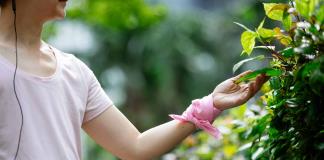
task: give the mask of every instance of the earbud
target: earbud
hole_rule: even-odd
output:
[[[16,0],[12,0],[12,9],[15,14],[16,12]]]

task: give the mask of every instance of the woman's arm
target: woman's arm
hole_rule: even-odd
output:
[[[174,120],[163,124],[148,130],[142,133],[140,133],[128,119],[114,106],[112,106],[99,116],[96,118],[84,124],[83,128],[94,140],[108,151],[109,151],[120,158],[130,160],[145,160],[152,159],[159,156],[164,153],[168,151],[178,144],[195,130],[195,126],[190,123],[181,123]]]
[[[83,125],[84,130],[99,144],[105,148],[106,150],[123,159],[134,160],[141,160],[152,159],[159,156],[173,148],[176,145],[195,130],[195,126],[190,123],[181,123],[177,121],[171,121],[141,133],[136,128],[114,105],[96,118]],[[234,83],[236,80],[250,72],[245,72],[245,73],[225,81],[216,87],[213,93],[214,101],[214,105],[219,109],[224,110],[244,103],[255,94],[266,80],[266,76],[259,76],[256,80],[246,84],[239,85]]]

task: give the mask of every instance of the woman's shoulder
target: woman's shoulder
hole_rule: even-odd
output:
[[[68,53],[56,48],[51,46],[56,54],[59,56],[57,56],[63,68],[68,69],[73,69],[73,70],[77,69],[83,76],[87,77],[90,75],[92,75],[92,71],[88,65],[82,60],[73,54],[72,53]]]
[[[76,64],[81,66],[79,67],[87,67],[87,65],[80,59],[74,54],[63,51],[53,46],[48,44],[53,51],[54,51],[55,55],[57,55],[58,60],[62,61],[60,62],[66,65],[71,64],[69,65],[74,65]]]

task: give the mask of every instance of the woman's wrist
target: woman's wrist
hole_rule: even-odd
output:
[[[216,103],[218,102],[217,99],[214,98],[217,96],[213,95],[216,93],[212,93],[211,95],[213,100],[213,105],[217,110],[221,111],[221,112],[225,110],[224,108],[223,110],[223,107]]]
[[[193,100],[191,105],[184,111],[182,115],[177,115],[171,114],[170,117],[174,118],[172,119],[178,120],[184,122],[189,122],[193,123],[196,127],[204,130],[216,138],[220,138],[222,136],[221,135],[218,129],[212,126],[212,124],[214,120],[222,111],[214,107],[213,98],[211,94],[200,99]]]

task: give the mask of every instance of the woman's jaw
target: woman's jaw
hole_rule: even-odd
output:
[[[68,0],[59,0],[59,4],[57,8],[57,17],[54,18],[57,19],[63,19],[65,17],[66,13],[65,8],[67,4]]]

